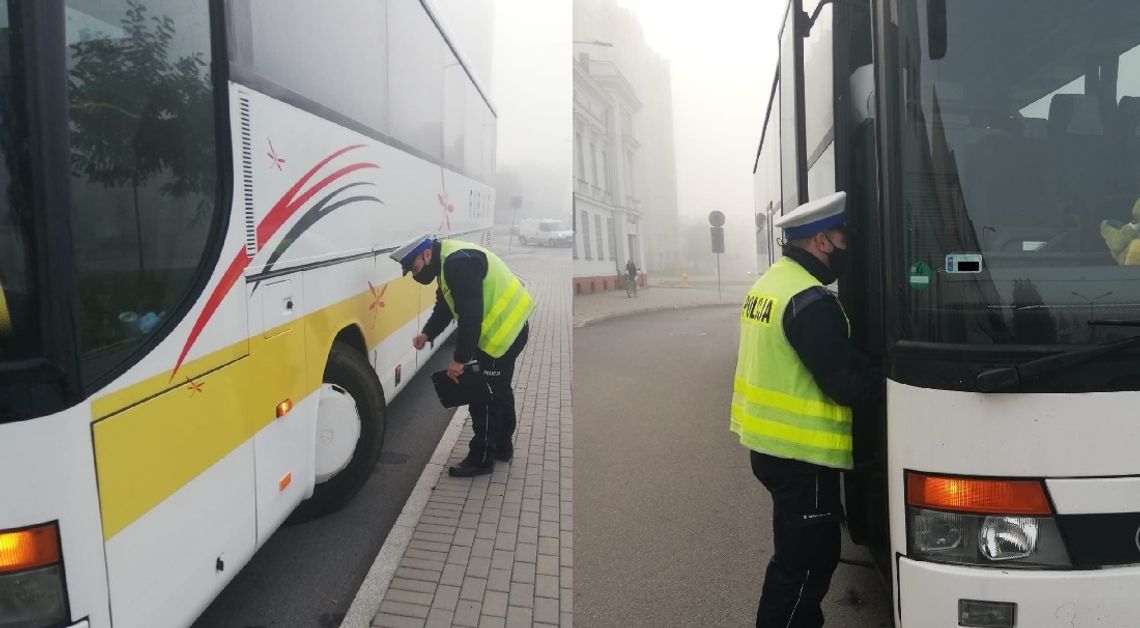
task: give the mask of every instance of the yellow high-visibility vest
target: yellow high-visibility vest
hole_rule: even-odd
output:
[[[783,323],[785,309],[794,295],[821,283],[798,263],[783,256],[755,283],[747,294],[741,313],[740,343],[731,409],[731,430],[739,435],[741,444],[756,452],[842,469],[852,469],[851,409],[834,402],[821,390],[786,338]]]
[[[483,305],[483,319],[477,347],[492,357],[500,357],[506,352],[517,337],[535,306],[533,299],[519,281],[496,254],[478,245],[454,240],[442,240],[439,247],[441,252],[439,283],[444,299],[453,315],[457,319],[453,297],[442,272],[443,266],[449,256],[458,251],[468,249],[480,251],[486,255],[488,265],[487,274],[482,283]]]

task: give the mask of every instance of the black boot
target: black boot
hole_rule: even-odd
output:
[[[501,443],[496,446],[495,453],[495,459],[504,462],[509,462],[513,456],[513,445],[509,442]]]
[[[449,468],[449,476],[454,477],[473,477],[493,473],[494,463],[481,466],[473,464],[466,460],[459,464]]]

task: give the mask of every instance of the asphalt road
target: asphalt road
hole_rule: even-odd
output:
[[[753,626],[756,604],[771,546],[771,499],[751,474],[748,455],[728,428],[728,413],[738,340],[736,307],[729,306],[630,316],[574,330],[575,547],[574,623],[592,628],[615,626]],[[874,570],[840,564],[824,607],[828,628],[871,628],[890,625],[889,594]],[[844,557],[867,559],[866,553],[845,541]]]

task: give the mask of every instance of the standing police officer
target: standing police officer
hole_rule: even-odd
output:
[[[840,470],[852,469],[852,407],[880,396],[884,379],[851,344],[849,323],[840,302],[827,288],[846,267],[848,258],[844,193],[840,192],[804,205],[775,221],[785,232],[783,255],[752,285],[742,309],[740,343],[731,411],[731,428],[750,451],[752,471],[772,496],[774,552],[768,565],[757,612],[757,627],[789,628],[823,626],[821,604],[840,556]]]
[[[452,361],[447,369],[448,376],[455,382],[472,358],[477,362],[490,390],[490,401],[469,404],[474,434],[467,457],[458,465],[450,467],[449,476],[468,477],[491,473],[495,460],[509,461],[513,454],[512,438],[516,425],[515,401],[511,384],[516,359],[525,346],[528,338],[528,318],[535,306],[533,299],[500,258],[490,251],[476,245],[449,239],[439,240],[430,235],[423,235],[408,242],[391,254],[391,258],[401,264],[404,274],[411,273],[418,283],[428,285],[438,278],[435,307],[422,332],[412,340],[417,351],[441,334],[453,319],[457,321],[457,339]]]

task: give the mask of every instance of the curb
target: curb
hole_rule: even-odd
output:
[[[457,410],[388,535],[372,566],[369,570],[340,626],[342,628],[369,628],[384,598],[435,487],[439,482],[469,414],[468,408],[464,406]]]
[[[716,302],[714,303],[693,303],[653,306],[624,311],[604,313],[590,316],[574,322],[573,328],[576,329],[585,327],[609,320],[628,316],[676,310],[695,309],[709,307],[731,307],[738,308],[740,304],[729,302]]]

